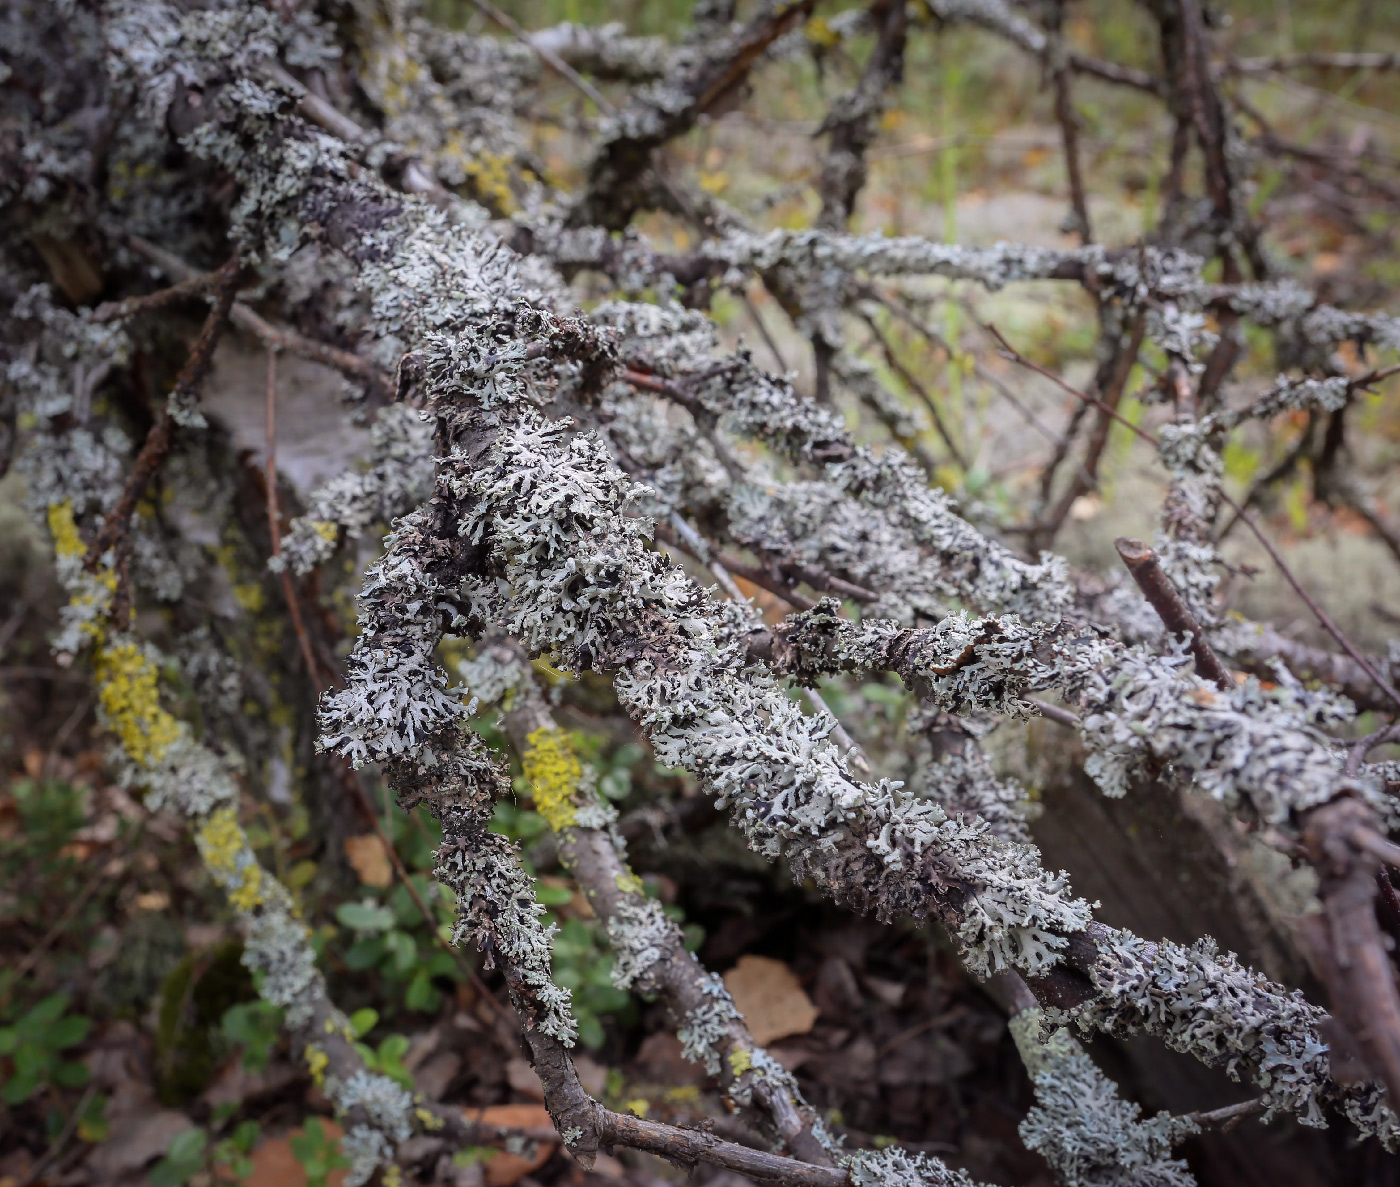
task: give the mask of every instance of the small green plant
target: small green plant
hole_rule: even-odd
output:
[[[197,1127],[182,1131],[173,1138],[164,1157],[150,1172],[149,1187],[181,1187],[202,1172],[208,1172],[217,1182],[240,1181],[247,1178],[252,1172],[251,1152],[258,1139],[260,1127],[256,1121],[248,1120],[238,1124],[230,1135],[211,1144],[206,1129]],[[214,1123],[216,1130],[238,1106],[226,1105],[215,1111]]]
[[[379,1013],[372,1008],[364,1008],[351,1015],[349,1020],[356,1037],[355,1048],[360,1055],[368,1070],[388,1076],[410,1091],[414,1089],[412,1076],[402,1063],[411,1043],[402,1035],[390,1035],[381,1040],[376,1048],[359,1041],[378,1024]]]
[[[83,1087],[91,1075],[85,1064],[68,1058],[63,1054],[86,1039],[92,1022],[87,1016],[67,1013],[70,995],[59,993],[47,996],[33,1006],[12,1025],[0,1028],[0,1055],[8,1066],[4,1073],[0,1096],[6,1104],[15,1105],[25,1102],[47,1085],[69,1088]]]
[[[267,1066],[272,1051],[280,1039],[283,1016],[281,1009],[259,1000],[234,1005],[226,1010],[221,1021],[223,1035],[231,1042],[243,1046],[242,1064],[245,1069],[252,1072],[260,1071]]]
[[[303,1133],[291,1138],[290,1145],[293,1153],[302,1167],[307,1177],[307,1187],[326,1187],[327,1177],[332,1170],[349,1166],[348,1161],[341,1155],[338,1144],[325,1130],[321,1121],[314,1117],[307,1120]]]
[[[165,1156],[152,1170],[149,1177],[150,1187],[181,1187],[204,1167],[207,1138],[206,1132],[200,1128],[191,1128],[178,1134],[171,1140]]]
[[[433,983],[435,978],[461,979],[461,973],[453,957],[439,947],[427,931],[423,917],[407,888],[399,884],[389,895],[386,903],[367,896],[359,902],[342,903],[335,911],[337,921],[356,935],[343,957],[347,966],[356,970],[374,969],[391,984],[402,987],[402,1001],[407,1009],[430,1013],[439,1007],[442,995]],[[436,898],[436,884],[429,885],[420,875],[413,875],[416,889],[426,901]]]

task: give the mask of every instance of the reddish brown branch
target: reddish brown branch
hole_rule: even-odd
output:
[[[1324,908],[1325,926],[1313,930],[1314,955],[1328,989],[1336,1022],[1344,1028],[1372,1076],[1385,1083],[1392,1099],[1400,1099],[1400,998],[1377,918],[1376,905],[1378,860],[1357,843],[1359,837],[1377,836],[1374,812],[1360,801],[1344,795],[1308,813],[1302,833],[1320,880],[1319,892]]]
[[[126,320],[141,314],[161,311],[176,303],[203,295],[215,283],[217,273],[195,275],[155,292],[99,305],[89,316],[89,320],[99,323]]]
[[[90,570],[95,569],[103,554],[118,547],[122,537],[128,533],[131,518],[148,485],[162,464],[172,444],[175,425],[169,411],[169,402],[186,403],[196,399],[212,366],[213,355],[229,317],[237,287],[240,267],[236,252],[215,274],[212,284],[215,300],[178,376],[166,407],[161,410],[146,438],[115,506],[105,518],[88,549],[84,565]]]
[[[1268,554],[1281,575],[1322,626],[1371,680],[1391,701],[1400,707],[1400,694],[1379,672],[1373,663],[1362,654],[1341,629],[1303,587],[1272,543],[1236,500],[1221,488],[1220,498],[1248,528]],[[1003,347],[1005,357],[1040,374],[1080,400],[1095,405],[1155,448],[1160,448],[1160,443],[1154,435],[1129,421],[1100,400],[1073,387],[1051,372],[1027,359],[1013,348],[995,326],[988,324],[987,329]]]
[[[277,490],[278,482],[276,459],[276,350],[269,350],[267,354],[267,372],[265,418],[266,446],[266,498],[271,554],[275,558],[281,558],[280,510]],[[299,602],[289,573],[283,567],[279,573],[281,586],[306,667],[313,685],[319,692],[324,686],[318,664],[301,614]]]
[[[1211,647],[1198,621],[1161,566],[1154,551],[1139,540],[1120,536],[1115,541],[1116,550],[1140,589],[1169,631],[1175,636],[1188,636],[1197,674],[1227,691],[1235,687],[1233,677]]]
[[[357,380],[379,399],[386,402],[393,398],[395,385],[373,362],[354,353],[308,337],[288,328],[272,325],[244,303],[234,302],[229,319],[239,328],[253,335],[268,348],[321,363]],[[132,249],[178,282],[189,280],[199,275],[178,256],[136,235],[114,229],[112,233],[117,235]]]
[[[1060,128],[1070,194],[1072,217],[1082,243],[1092,243],[1092,233],[1082,169],[1079,138],[1080,121],[1073,103],[1071,69],[1061,31],[1064,14],[1064,1],[1060,0],[1051,8],[1051,26],[1046,41],[1047,64],[1051,72],[1055,98],[1055,116]]]
[[[1100,412],[1089,435],[1081,468],[1072,475],[1068,486],[1050,514],[1031,537],[1036,548],[1048,547],[1078,498],[1098,486],[1098,468],[1107,445],[1113,420],[1125,421],[1117,411],[1133,367],[1137,359],[1145,332],[1146,318],[1140,312],[1134,319],[1128,342],[1119,344],[1107,366],[1100,368],[1099,377],[1101,398],[1094,401]]]

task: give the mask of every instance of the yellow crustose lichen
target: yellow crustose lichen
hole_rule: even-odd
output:
[[[48,508],[48,523],[57,555],[61,558],[72,558],[84,556],[86,550],[76,525],[71,501],[65,500],[58,503],[50,504]]]
[[[196,833],[196,841],[206,865],[228,888],[229,902],[238,911],[251,911],[263,902],[262,871],[256,860],[243,860],[246,850],[246,837],[237,820],[234,808],[226,806],[215,811]]]
[[[314,1084],[318,1087],[323,1087],[325,1080],[325,1074],[329,1064],[329,1056],[322,1048],[314,1044],[307,1044],[304,1055],[305,1061]]]
[[[157,667],[137,644],[128,641],[109,646],[99,646],[96,655],[96,672],[100,700],[108,725],[117,736],[128,757],[138,766],[149,767],[160,761],[179,735],[178,722],[160,706]]]
[[[151,659],[136,643],[126,640],[107,645],[105,621],[100,616],[83,624],[82,630],[95,642],[95,668],[100,702],[107,722],[133,763],[147,768],[160,761],[179,735],[178,722],[160,706],[157,668]],[[76,524],[70,500],[49,505],[48,522],[57,555],[62,560],[79,560],[87,552]],[[95,577],[109,595],[116,588],[116,576],[110,568],[102,568]],[[72,596],[73,605],[92,605],[97,599],[97,592],[79,592]]]
[[[732,1075],[737,1078],[753,1068],[752,1054],[747,1048],[736,1048],[729,1053],[728,1060]]]
[[[644,893],[644,885],[641,879],[630,868],[623,873],[619,873],[615,879],[616,889],[625,894],[639,894]]]
[[[48,523],[54,543],[56,556],[61,560],[80,561],[87,552],[76,524],[71,501],[65,500],[48,506]],[[116,590],[116,575],[110,566],[104,565],[93,575],[87,589],[78,589],[70,594],[70,605],[83,608],[96,607],[99,601],[106,602]],[[96,642],[100,642],[104,629],[100,613],[81,623],[79,632]]]
[[[524,773],[531,786],[536,809],[554,831],[559,831],[576,823],[576,806],[573,798],[583,776],[583,770],[566,733],[556,727],[544,726],[529,734],[522,760]]]

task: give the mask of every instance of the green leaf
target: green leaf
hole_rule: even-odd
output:
[[[151,1171],[149,1181],[151,1187],[180,1187],[203,1167],[207,1136],[203,1129],[191,1128],[176,1135],[171,1141],[164,1159]]]
[[[598,782],[598,788],[609,800],[620,801],[629,796],[631,789],[631,773],[624,768],[610,771],[603,775]]]
[[[393,966],[400,973],[408,972],[417,962],[417,946],[412,936],[405,932],[393,931],[386,938],[386,945],[393,954]]]
[[[645,752],[640,746],[634,743],[625,743],[614,752],[611,758],[611,764],[614,769],[630,767],[634,765],[644,757]]]
[[[31,1072],[17,1074],[6,1082],[0,1092],[0,1096],[6,1104],[17,1105],[27,1100],[43,1083],[43,1078]]]
[[[356,1011],[349,1018],[350,1025],[357,1038],[362,1037],[375,1027],[379,1019],[379,1014],[375,1009],[367,1007]]]
[[[391,909],[367,900],[360,902],[344,903],[337,907],[335,914],[338,921],[343,925],[353,930],[374,932],[385,931],[394,926],[395,918],[394,913]]]
[[[88,1143],[95,1144],[106,1140],[110,1133],[110,1125],[105,1115],[108,1099],[105,1094],[97,1093],[91,1097],[80,1116],[77,1131],[80,1140]]]
[[[544,832],[548,826],[543,817],[537,812],[530,811],[528,812],[521,812],[517,822],[517,827],[520,837],[527,840],[535,838]]]
[[[32,1040],[22,1042],[12,1056],[16,1073],[41,1077],[46,1075],[53,1062],[52,1054]]]
[[[69,995],[60,993],[48,996],[31,1008],[18,1024],[18,1029],[27,1034],[35,1034],[40,1028],[45,1027],[57,1020],[64,1013],[69,1001]]]
[[[63,1050],[82,1042],[87,1036],[91,1028],[91,1019],[80,1015],[71,1015],[59,1019],[50,1026],[45,1036],[45,1045],[54,1051]]]
[[[427,1013],[434,1012],[440,1001],[440,995],[433,986],[426,969],[420,968],[410,982],[405,995],[405,1003],[409,1009]]]
[[[344,957],[346,965],[353,970],[358,971],[374,967],[385,954],[386,948],[384,938],[380,935],[369,935],[361,938],[348,949]]]
[[[602,1028],[596,1016],[589,1011],[579,1008],[576,1012],[577,1018],[579,1039],[589,1050],[596,1050],[602,1047],[605,1041],[605,1036]]]
[[[148,1182],[151,1187],[182,1187],[199,1167],[191,1167],[166,1158],[159,1163],[150,1172]]]
[[[198,1128],[191,1128],[178,1134],[172,1139],[167,1151],[167,1157],[173,1161],[185,1162],[202,1158],[208,1137],[203,1130]]]
[[[257,1141],[260,1131],[260,1126],[258,1122],[253,1120],[246,1120],[236,1126],[229,1140],[237,1150],[245,1154],[251,1152]]]
[[[377,1054],[380,1060],[399,1062],[408,1051],[410,1046],[410,1041],[406,1036],[395,1034],[386,1037],[379,1045]]]
[[[537,901],[546,906],[560,906],[571,902],[573,898],[573,893],[568,887],[548,885],[542,882],[537,885],[536,895]]]
[[[456,981],[461,981],[466,978],[451,954],[441,951],[435,951],[428,958],[423,967],[431,977],[448,977]]]
[[[18,1043],[19,1033],[17,1028],[13,1027],[0,1028],[0,1055],[9,1055],[14,1051]]]
[[[71,1088],[81,1087],[87,1084],[91,1076],[90,1070],[85,1064],[75,1061],[65,1061],[58,1064],[53,1073],[52,1078],[60,1087]]]
[[[293,890],[299,890],[307,886],[315,877],[318,871],[317,862],[308,859],[297,862],[288,872],[285,881],[286,886]]]

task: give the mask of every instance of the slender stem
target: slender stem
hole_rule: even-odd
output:
[[[1198,621],[1161,566],[1155,552],[1140,541],[1120,536],[1115,542],[1116,549],[1139,588],[1169,631],[1178,636],[1188,636],[1198,675],[1213,682],[1227,692],[1235,687],[1233,677],[1211,647]]]
[[[280,515],[277,489],[278,485],[276,458],[276,393],[277,387],[276,350],[268,350],[265,410],[266,472],[266,505],[272,556],[279,559],[281,555]],[[299,602],[289,573],[284,567],[279,571],[280,583],[307,670],[312,682],[319,690],[322,685],[319,668],[300,610]]]
[[[1220,492],[1221,500],[1233,509],[1265,550],[1285,580],[1322,626],[1388,698],[1400,707],[1400,694],[1356,647],[1349,638],[1303,587],[1281,556],[1249,514],[1222,488]],[[1006,357],[1044,376],[1078,399],[1097,406],[1157,449],[1161,444],[1155,436],[1124,418],[1098,399],[1073,387],[1051,372],[1026,358],[1014,349],[996,327],[989,323],[986,328],[1003,347]]]
[[[167,405],[158,415],[141,448],[115,507],[109,512],[88,548],[84,565],[92,571],[106,552],[118,548],[120,541],[129,533],[131,518],[149,483],[161,466],[173,443],[175,426]],[[216,298],[177,378],[170,399],[178,401],[194,401],[212,367],[213,354],[229,317],[237,287],[240,265],[237,252],[218,270],[214,282]]]

